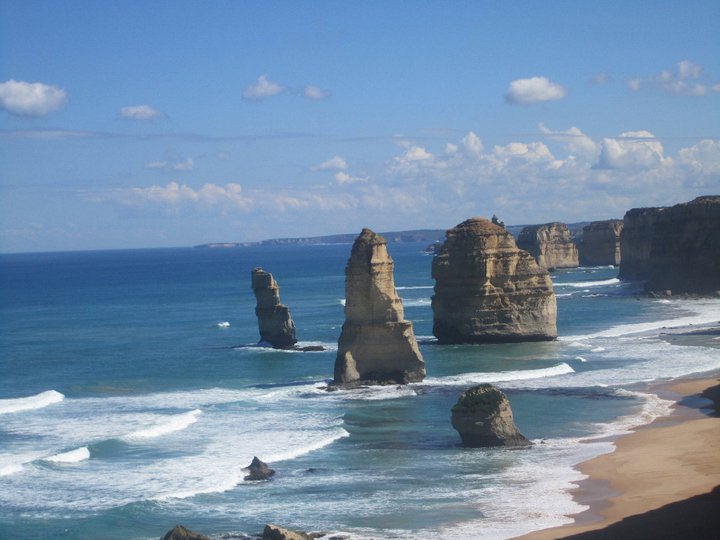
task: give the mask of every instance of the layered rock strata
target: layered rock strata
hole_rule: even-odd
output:
[[[607,220],[593,222],[583,227],[582,240],[580,247],[580,261],[583,266],[600,266],[611,265],[618,266],[621,261],[621,253],[620,238],[624,223],[623,220]]]
[[[641,208],[629,210],[624,217],[624,226],[621,236],[621,255],[620,278],[630,280],[645,280],[645,288],[649,291],[670,291],[674,293],[718,294],[720,290],[720,196],[703,196],[686,203],[664,208]]]
[[[271,273],[265,271],[261,268],[255,268],[251,274],[251,283],[257,302],[255,311],[257,316],[261,342],[268,342],[272,347],[282,349],[293,348],[297,341],[295,324],[290,314],[289,308],[280,302],[279,287]]]
[[[529,252],[540,266],[549,269],[579,267],[578,248],[572,240],[569,228],[566,224],[557,222],[528,226],[523,228],[518,237],[517,244],[518,248]]]
[[[507,230],[483,218],[472,218],[447,231],[445,243],[433,261],[432,275],[436,282],[432,303],[434,316],[433,333],[441,343],[483,343],[551,340],[557,338],[556,319],[556,300],[548,271],[538,265],[529,253],[518,248],[513,237]]]
[[[462,394],[457,403],[452,409],[452,426],[460,434],[463,445],[469,447],[522,446],[530,446],[532,443],[520,433],[514,422],[513,416],[508,399],[500,390],[489,384],[482,384],[471,388]]]
[[[416,342],[412,323],[404,319],[402,302],[396,292],[393,275],[394,263],[387,251],[385,238],[368,229],[364,229],[355,241],[346,268],[346,287],[345,320],[339,340],[334,372],[334,382],[341,384],[372,384],[405,383],[421,381],[425,375],[425,364]]]

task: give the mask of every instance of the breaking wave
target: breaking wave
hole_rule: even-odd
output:
[[[129,442],[135,442],[158,437],[170,433],[182,430],[195,423],[202,412],[200,409],[196,409],[191,411],[177,415],[171,416],[166,420],[151,427],[139,430],[122,437],[122,440]]]
[[[75,463],[90,459],[90,452],[88,447],[82,447],[70,451],[53,455],[42,459],[42,461],[57,463]]]
[[[52,404],[57,403],[63,400],[65,396],[61,393],[54,390],[48,390],[35,395],[21,398],[7,399],[0,400],[0,414],[5,414],[38,409],[43,408]]]
[[[619,284],[620,280],[617,278],[610,278],[612,279],[590,281],[578,282],[558,283],[554,283],[554,287],[565,287],[582,288],[613,285]]]
[[[562,363],[548,368],[525,370],[520,370],[501,372],[484,372],[468,373],[452,376],[429,378],[425,379],[425,384],[436,385],[462,385],[511,381],[527,380],[550,377],[574,373],[575,371],[571,366],[566,363]]]

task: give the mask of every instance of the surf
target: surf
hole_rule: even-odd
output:
[[[39,409],[61,402],[65,397],[63,394],[54,390],[48,390],[35,395],[26,397],[9,399],[0,399],[0,414],[7,414],[33,410]]]

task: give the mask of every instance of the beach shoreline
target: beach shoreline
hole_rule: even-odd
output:
[[[670,516],[675,506],[683,505],[683,515],[692,516],[694,512],[705,512],[709,497],[720,499],[720,493],[710,494],[720,483],[720,416],[720,372],[714,371],[651,384],[649,391],[675,402],[670,413],[617,438],[613,452],[601,455],[579,464],[577,468],[587,476],[571,493],[577,502],[589,508],[573,516],[574,522],[562,526],[535,531],[516,537],[523,540],[542,540],[562,538],[617,538],[633,536],[642,531],[652,537],[663,537],[667,530],[651,531],[652,527],[666,527],[663,515]],[[681,519],[677,526],[698,527],[697,523],[684,523]],[[688,538],[703,538],[696,529]],[[711,527],[703,513],[702,518],[706,526]],[[708,339],[708,333],[703,331],[701,339]],[[628,526],[634,527],[633,532],[626,530]]]

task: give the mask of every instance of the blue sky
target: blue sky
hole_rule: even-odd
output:
[[[177,246],[359,231],[364,226],[379,230],[450,227],[471,216],[496,214],[510,224],[619,218],[631,207],[673,204],[720,191],[720,1],[482,1],[348,2],[326,1],[66,1],[0,0],[0,252]]]

